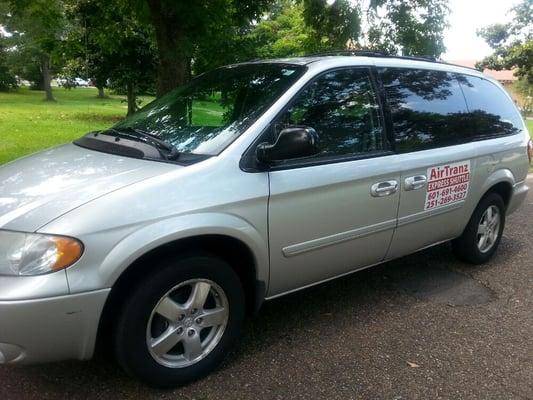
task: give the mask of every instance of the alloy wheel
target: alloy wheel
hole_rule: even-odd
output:
[[[184,368],[195,364],[206,357],[219,343],[223,335],[228,322],[229,310],[227,297],[223,290],[215,283],[206,279],[192,279],[177,285],[164,295],[155,306],[148,321],[146,336],[148,349],[152,357],[160,364],[170,368]]]
[[[501,215],[498,207],[491,205],[483,214],[480,221],[477,232],[477,246],[480,252],[485,253],[489,251],[493,247],[497,240],[500,233]]]

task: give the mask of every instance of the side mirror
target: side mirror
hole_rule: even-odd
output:
[[[282,130],[274,144],[264,143],[259,144],[256,151],[257,158],[261,163],[268,164],[274,161],[278,161],[306,157],[312,156],[317,154],[321,151],[318,146],[319,137],[315,130],[310,127],[301,126],[287,128]]]

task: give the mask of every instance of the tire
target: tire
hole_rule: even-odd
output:
[[[501,239],[505,224],[505,215],[506,209],[505,204],[501,196],[497,193],[491,192],[483,197],[476,208],[463,233],[460,237],[452,241],[452,246],[455,256],[463,261],[473,264],[481,264],[486,262],[492,258],[497,249]],[[489,223],[489,209],[492,215],[498,214],[498,224]],[[482,240],[482,231],[490,233],[491,241],[487,237],[484,243]],[[487,230],[487,225],[492,226],[488,232]],[[482,228],[485,222],[485,228]]]
[[[151,386],[159,388],[174,388],[204,377],[218,366],[240,335],[245,313],[245,296],[240,280],[230,265],[220,259],[207,254],[197,253],[163,261],[152,275],[138,284],[125,301],[115,327],[114,338],[115,354],[118,362],[127,373]]]

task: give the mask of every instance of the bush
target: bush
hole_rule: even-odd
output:
[[[17,80],[15,76],[11,74],[7,67],[0,65],[0,91],[8,91],[8,90],[17,88],[18,84]]]

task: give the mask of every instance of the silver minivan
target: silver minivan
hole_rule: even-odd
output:
[[[15,161],[0,168],[0,364],[23,364],[92,357],[97,343],[107,343],[126,372],[156,387],[172,387],[202,377],[216,367],[238,338],[245,315],[255,313],[264,301],[450,240],[455,254],[464,261],[477,264],[491,259],[499,244],[507,215],[515,211],[527,195],[526,179],[533,150],[526,128],[512,101],[500,85],[474,70],[422,59],[367,54],[362,56],[329,56],[263,61],[227,66],[202,75],[154,102],[107,130],[87,134],[75,142]]]

